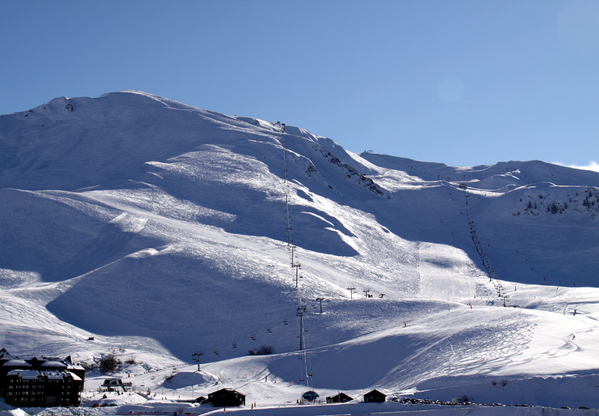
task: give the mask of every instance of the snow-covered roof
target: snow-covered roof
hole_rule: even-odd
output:
[[[75,374],[69,371],[63,371],[62,373],[69,375],[74,381],[82,381],[82,378]]]
[[[42,370],[19,370],[13,370],[8,372],[7,375],[12,376],[18,376],[24,379],[36,379],[40,376],[45,377],[48,379],[57,380],[67,378],[71,378],[76,381],[81,381],[82,379],[78,376],[70,371]]]
[[[57,361],[46,361],[43,365],[44,368],[65,368],[65,370],[68,366],[64,363]]]
[[[105,379],[103,384],[106,385],[112,385],[110,386],[117,385],[122,385],[123,383],[121,379],[117,378],[108,378],[106,379]]]
[[[36,379],[40,376],[40,372],[37,370],[12,370],[7,373],[7,375],[11,376],[16,375],[22,378],[23,379]]]
[[[69,378],[69,377],[76,381],[80,381],[82,380],[80,377],[73,373],[68,371],[41,371],[41,373],[47,377],[49,379],[58,379]]]
[[[24,360],[20,359],[12,359],[3,364],[6,367],[24,367],[22,368],[32,367],[32,365]]]

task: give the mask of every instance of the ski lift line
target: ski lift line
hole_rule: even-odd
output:
[[[282,146],[283,152],[283,169],[284,187],[285,199],[286,221],[286,234],[287,244],[290,245],[292,240],[291,225],[291,218],[289,210],[289,189],[287,161],[286,155],[287,151],[286,144],[284,123],[282,126],[279,122],[277,125],[279,129],[281,136],[280,142]]]
[[[300,364],[300,381],[302,381],[306,387],[312,387],[313,384],[312,379],[313,377],[311,361],[311,356],[309,350],[302,350],[298,356],[298,360]]]
[[[501,286],[497,281],[498,277],[493,266],[485,252],[481,243],[477,235],[470,200],[470,196],[466,186],[461,186],[458,188],[464,192],[467,216],[470,230],[470,235],[476,250],[486,271],[486,273],[498,294],[501,298]]]
[[[291,222],[289,185],[288,178],[287,158],[286,156],[287,152],[285,136],[285,124],[276,123],[280,127],[281,137],[281,142],[283,149],[283,166],[285,185],[285,199],[286,229],[287,245],[290,250],[290,261],[292,269],[295,269],[295,288],[299,291],[299,282],[300,276],[299,272],[301,265],[297,257],[296,248],[293,244],[293,236]],[[305,385],[309,387],[312,385],[312,373],[311,362],[309,354],[306,350],[307,342],[307,338],[304,332],[304,325],[303,321],[306,310],[306,305],[297,305],[297,314],[300,319],[300,340],[299,357],[300,382],[305,382]],[[285,319],[284,325],[289,324]],[[270,332],[269,327],[266,331]]]
[[[312,372],[310,354],[307,338],[304,322],[304,316],[307,310],[307,306],[303,304],[297,306],[297,314],[300,319],[300,331],[299,335],[300,341],[300,345],[298,358],[300,362],[300,381],[304,383],[309,388],[312,384]]]
[[[306,382],[307,380],[306,387],[313,387],[312,377],[313,377],[311,358],[310,346],[308,342],[308,338],[304,336],[304,344],[305,344],[303,364],[304,364],[305,368]]]

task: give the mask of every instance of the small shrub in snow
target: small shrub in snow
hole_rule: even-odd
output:
[[[102,373],[115,372],[113,371],[117,370],[122,363],[114,354],[109,354],[107,355],[102,357],[99,362],[99,366]]]
[[[267,345],[263,345],[255,349],[249,350],[249,355],[268,355],[273,353],[274,351],[274,347],[272,346]]]

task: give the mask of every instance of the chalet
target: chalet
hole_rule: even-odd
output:
[[[62,406],[78,406],[80,402],[80,392],[83,391],[85,371],[82,367],[73,363],[70,356],[63,360],[55,357],[29,357],[21,358],[13,356],[4,349],[0,349],[0,397],[4,397],[6,403],[19,407]]]
[[[311,402],[315,401],[319,396],[315,391],[306,391],[302,396],[302,398],[304,401]]]
[[[385,402],[386,398],[386,395],[382,393],[375,389],[369,392],[364,395],[364,402],[375,402],[380,403]]]
[[[344,403],[353,400],[353,398],[349,396],[344,393],[341,392],[336,395],[330,397],[326,397],[326,402],[329,403]]]
[[[223,388],[223,389],[214,392],[209,394],[207,401],[214,406],[231,407],[245,405],[245,395],[242,394],[232,389]]]

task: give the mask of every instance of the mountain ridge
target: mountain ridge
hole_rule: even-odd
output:
[[[0,284],[3,288],[2,341],[7,349],[72,355],[87,362],[117,346],[142,358],[151,367],[191,364],[193,351],[204,350],[203,361],[224,370],[261,343],[275,346],[275,356],[254,359],[282,381],[297,381],[298,307],[304,306],[314,373],[313,388],[357,390],[377,387],[400,394],[425,383],[478,376],[524,378],[567,375],[599,368],[599,361],[590,353],[599,340],[595,320],[599,318],[597,280],[599,228],[597,221],[599,174],[540,162],[501,162],[491,166],[456,167],[373,153],[353,154],[330,139],[282,123],[218,114],[145,93],[125,91],[94,98],[58,98],[31,110],[0,117]],[[359,359],[365,363],[343,368],[343,361]],[[562,361],[555,371],[545,365],[557,357]],[[232,384],[243,382],[228,372]],[[28,309],[42,317],[37,324]],[[288,399],[283,391],[272,401]]]

